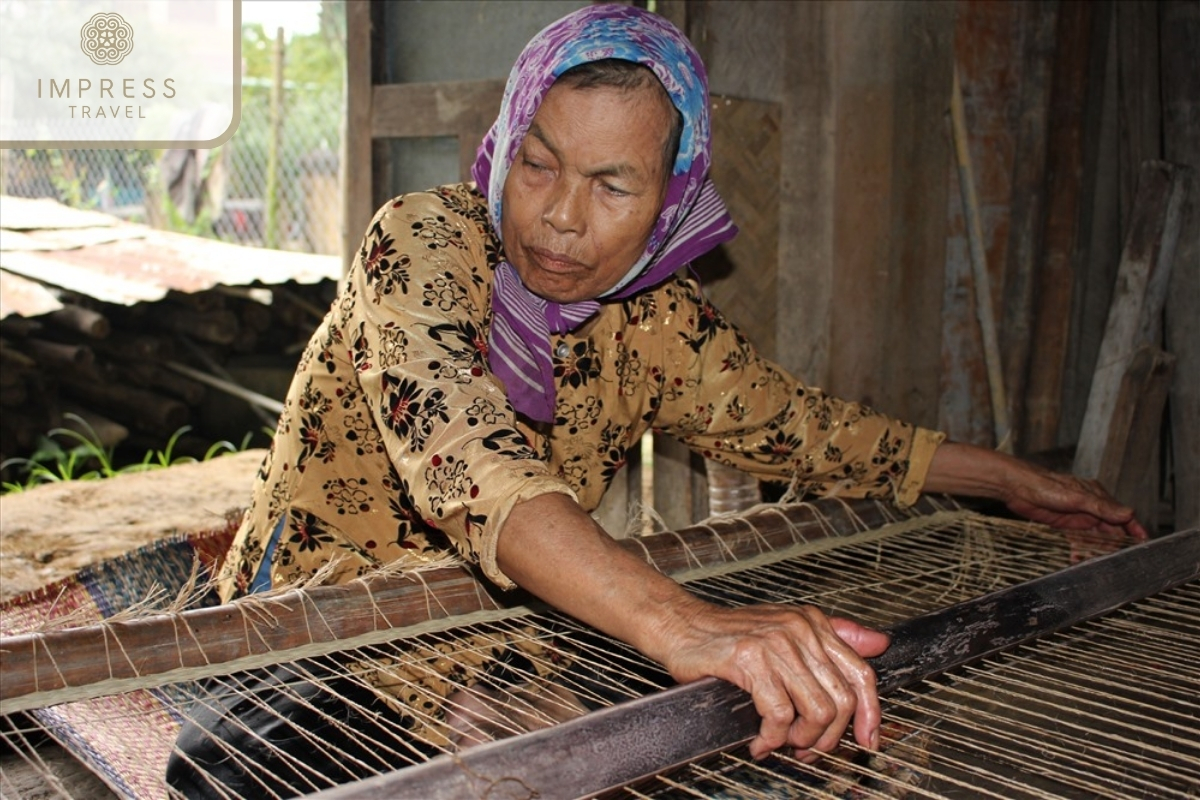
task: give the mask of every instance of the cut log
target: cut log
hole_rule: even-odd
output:
[[[246,302],[240,304],[239,314],[242,327],[246,330],[256,333],[262,333],[271,327],[273,316],[271,307],[255,302]]]
[[[64,304],[62,308],[45,315],[45,319],[54,325],[72,331],[77,332],[94,339],[104,339],[110,334],[112,327],[110,322],[106,316],[99,312],[73,304]]]
[[[0,388],[7,388],[25,384],[26,375],[30,373],[28,369],[20,366],[9,367],[6,361],[0,360],[4,365],[4,369],[0,369]]]
[[[89,346],[74,344],[66,344],[31,338],[24,342],[25,350],[38,362],[47,366],[70,367],[85,367],[91,365],[95,362],[94,353]]]
[[[120,385],[77,380],[72,377],[64,377],[64,387],[71,396],[94,407],[133,428],[153,433],[169,435],[188,423],[190,409],[183,403],[146,390]]]
[[[227,345],[232,344],[238,338],[240,326],[237,315],[228,309],[220,309],[209,311],[200,311],[181,306],[174,306],[169,308],[159,309],[148,318],[154,325],[162,329],[187,335],[198,340],[212,344]]]
[[[211,290],[193,293],[170,290],[164,299],[169,303],[184,307],[200,312],[209,312],[225,307],[225,295],[217,290]]]
[[[185,402],[190,406],[197,406],[203,401],[207,393],[204,385],[167,369],[156,363],[146,362],[144,363],[129,363],[118,365],[115,371],[117,376],[141,388],[161,390]]]
[[[93,344],[93,349],[97,352],[109,357],[126,361],[139,361],[147,359],[168,359],[173,355],[169,340],[159,337],[131,333],[117,329],[105,340]]]
[[[0,339],[0,364],[3,364],[6,370],[13,369],[32,369],[36,367],[36,361],[20,351],[8,341],[4,339]]]
[[[69,403],[64,405],[62,427],[79,433],[95,442],[106,450],[115,447],[129,437],[129,429],[103,415],[79,405]]]
[[[28,398],[28,392],[26,384],[22,382],[5,385],[0,385],[0,406],[8,408],[17,408],[24,404]]]
[[[44,328],[44,324],[37,320],[23,318],[15,315],[9,315],[0,321],[0,332],[6,336],[21,339],[37,333]]]

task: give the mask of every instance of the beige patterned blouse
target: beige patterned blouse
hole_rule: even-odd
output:
[[[676,436],[697,452],[763,479],[792,481],[811,493],[894,497],[902,506],[915,500],[941,435],[905,424],[803,385],[756,353],[748,341],[702,298],[694,282],[677,278],[628,301],[606,304],[598,315],[572,334],[552,337],[557,394],[555,423],[535,428],[517,419],[487,361],[492,274],[502,254],[481,196],[468,184],[395,198],[376,214],[344,285],[301,359],[270,451],[260,471],[251,503],[219,579],[224,600],[245,592],[258,571],[273,529],[286,518],[269,567],[274,585],[293,582],[334,561],[333,581],[345,581],[383,564],[418,563],[456,552],[503,588],[512,584],[496,565],[496,536],[514,504],[550,491],[575,496],[585,510],[593,511],[631,448],[649,428]]]

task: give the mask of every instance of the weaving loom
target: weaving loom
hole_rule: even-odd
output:
[[[42,730],[76,754],[123,797],[167,797],[162,775],[183,713],[218,689],[243,686],[243,669],[290,661],[302,676],[318,661],[337,666],[350,661],[405,664],[399,679],[418,683],[448,651],[461,659],[444,718],[424,720],[427,740],[386,725],[371,747],[385,763],[363,765],[364,781],[335,789],[297,763],[292,793],[333,798],[399,796],[410,773],[446,762],[469,770],[471,755],[502,747],[520,756],[529,744],[662,694],[670,679],[635,652],[535,603],[507,608],[459,568],[389,576],[345,586],[295,589],[219,607],[122,609],[157,585],[167,597],[194,580],[192,560],[209,570],[232,532],[225,530],[139,552],[1,608],[3,680],[0,703],[9,723],[6,738],[32,761],[38,758],[34,742]],[[1171,564],[1186,579],[1179,585],[1087,622],[892,692],[885,697],[883,743],[875,755],[846,740],[839,751],[812,766],[780,754],[752,763],[737,740],[681,765],[669,761],[624,786],[597,785],[605,796],[624,798],[759,797],[1107,797],[1186,798],[1200,794],[1200,567],[1192,531],[1182,564]],[[722,603],[805,602],[879,628],[1063,569],[1071,562],[1071,546],[1061,534],[1031,524],[994,519],[927,498],[907,513],[877,503],[830,500],[764,510],[687,529],[628,540],[626,544],[706,598]],[[564,797],[562,784],[532,786],[503,774],[471,776],[480,797]],[[631,740],[650,754],[666,735],[688,739],[689,719],[679,717],[631,731]],[[504,673],[484,673],[483,660],[461,656],[499,641],[510,654],[533,642],[536,658],[508,658]],[[584,754],[560,765],[563,774],[587,774],[600,768]],[[1138,573],[1125,582],[1140,585],[1156,587],[1155,576]],[[464,745],[495,738],[503,740],[464,750]]]

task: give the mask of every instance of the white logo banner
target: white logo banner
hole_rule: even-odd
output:
[[[226,142],[236,129],[240,118],[241,55],[240,0],[0,0],[0,147],[135,148],[212,148]]]

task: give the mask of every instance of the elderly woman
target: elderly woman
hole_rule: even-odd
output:
[[[481,146],[472,184],[395,198],[378,212],[334,305],[301,359],[273,445],[219,581],[223,600],[307,578],[319,570],[342,582],[383,566],[418,565],[456,555],[501,587],[521,586],[565,612],[638,648],[681,682],[716,675],[749,691],[764,721],[750,751],[757,757],[785,744],[806,759],[833,748],[849,724],[861,745],[876,747],[881,712],[866,658],[887,648],[885,635],[807,607],[720,608],[700,600],[618,547],[590,517],[627,451],[650,428],[678,437],[698,452],[766,480],[796,481],[811,493],[887,497],[904,506],[924,490],[999,498],[1019,513],[1053,524],[1145,535],[1130,514],[1095,485],[1052,474],[991,451],[966,446],[810,389],[761,357],[677,270],[736,232],[709,178],[710,134],[705,71],[693,47],[659,16],[627,6],[591,6],[550,25],[530,42],[512,70],[498,119]],[[303,689],[263,711],[244,698],[201,711],[181,738],[170,779],[180,789],[203,796],[210,782],[253,794],[288,766],[263,741],[304,740],[304,731],[334,716],[355,731],[382,725],[387,715],[422,741],[453,742],[445,700],[453,685],[420,677],[399,662],[386,669],[333,664],[330,680],[343,680],[344,708],[314,710]],[[362,770],[334,763],[313,767],[339,781],[403,763],[361,746]],[[269,689],[282,679],[269,673],[250,677],[248,685]]]

